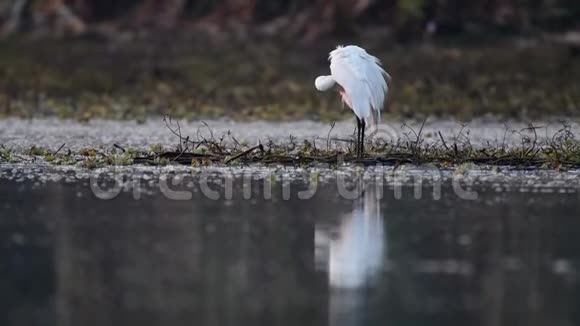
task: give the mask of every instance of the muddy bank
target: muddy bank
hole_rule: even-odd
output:
[[[50,119],[34,119],[30,120],[14,119],[0,120],[0,144],[21,154],[33,146],[57,150],[63,143],[67,149],[80,150],[84,148],[111,147],[115,144],[145,150],[156,144],[171,148],[179,144],[179,139],[169,130],[161,117],[147,119],[144,123],[103,120],[95,120],[85,123],[68,120]],[[293,140],[299,142],[306,140],[319,142],[320,146],[326,146],[326,139],[336,140],[332,143],[341,144],[340,140],[349,140],[355,131],[355,123],[350,120],[339,121],[335,124],[311,121],[277,122],[258,121],[252,122],[240,122],[225,120],[213,120],[190,122],[181,120],[179,124],[183,136],[192,138],[213,136],[219,138],[225,135],[233,135],[237,141],[252,145],[271,140],[277,143],[287,143]],[[468,139],[471,144],[477,147],[492,146],[503,146],[512,147],[522,145],[522,135],[530,137],[534,134],[527,128],[531,125],[523,122],[476,119],[470,122],[433,118],[427,120],[423,128],[423,135],[427,144],[441,142],[439,132],[446,139],[452,140],[457,138]],[[414,139],[413,131],[417,132],[421,129],[422,121],[414,119],[387,120],[380,126],[375,137],[379,137],[394,141],[398,139]],[[539,142],[548,140],[564,127],[564,121],[533,121]],[[571,134],[580,135],[580,123],[567,121]]]
[[[25,120],[11,119],[0,121],[0,163],[26,163],[35,164],[47,162],[57,165],[74,165],[91,169],[107,166],[119,166],[139,164],[152,165],[178,164],[191,166],[228,165],[276,165],[305,166],[328,164],[337,167],[345,164],[382,165],[398,166],[404,164],[435,164],[441,167],[458,166],[468,164],[529,168],[574,169],[580,167],[580,143],[578,139],[579,123],[539,121],[531,123],[475,120],[468,124],[451,120],[389,121],[369,130],[363,158],[355,154],[354,127],[351,121],[328,124],[310,121],[288,122],[237,122],[222,120],[190,122],[157,118],[141,123],[102,120],[80,123],[68,120],[46,119]]]

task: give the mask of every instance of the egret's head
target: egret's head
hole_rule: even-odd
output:
[[[330,76],[319,76],[315,81],[315,86],[317,90],[321,91],[325,91],[332,88],[335,84],[335,80]]]

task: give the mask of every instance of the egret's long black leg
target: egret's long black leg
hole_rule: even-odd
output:
[[[358,157],[360,149],[361,129],[361,120],[357,117],[356,116],[357,122],[357,139],[355,145],[355,151],[357,154]]]
[[[365,130],[366,124],[364,120],[361,120],[362,131],[361,135],[360,152],[360,157],[362,158],[364,155],[364,146]]]

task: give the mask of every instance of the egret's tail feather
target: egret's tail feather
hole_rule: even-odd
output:
[[[369,121],[366,121],[369,126],[372,124],[375,128],[378,128],[378,126],[381,122],[381,112],[379,111],[373,111],[370,116],[371,124],[369,124]]]

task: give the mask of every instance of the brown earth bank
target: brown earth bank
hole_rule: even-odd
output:
[[[539,118],[558,116],[577,117],[580,112],[580,59],[568,45],[537,38],[510,38],[497,41],[473,42],[462,40],[412,43],[408,44],[394,43],[381,38],[360,38],[326,39],[314,45],[300,45],[289,41],[255,40],[251,42],[240,40],[217,44],[205,37],[176,38],[169,35],[164,39],[118,42],[77,39],[55,40],[34,40],[19,38],[0,42],[0,117],[58,117],[86,121],[96,118],[144,121],[148,115],[164,115],[191,120],[217,118],[230,118],[236,120],[311,120],[332,121],[349,117],[351,113],[344,108],[336,94],[316,92],[313,83],[316,76],[329,73],[327,55],[337,44],[359,44],[381,59],[386,69],[393,78],[385,112],[392,117],[451,116],[462,120],[491,115],[500,117]]]

